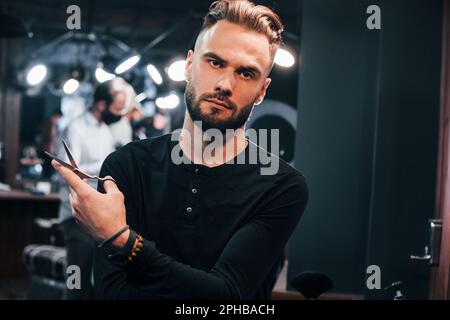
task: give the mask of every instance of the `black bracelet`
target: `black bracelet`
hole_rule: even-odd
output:
[[[120,262],[126,259],[131,251],[132,249],[137,236],[136,232],[131,229],[130,230],[130,234],[126,243],[125,246],[118,250],[106,252],[108,253],[108,258],[112,260],[115,264],[118,260]],[[104,249],[106,250],[106,246]]]
[[[101,248],[108,243],[113,241],[117,238],[124,232],[129,229],[129,226],[127,225],[123,227],[117,232],[109,238],[108,238],[99,244],[98,248]]]

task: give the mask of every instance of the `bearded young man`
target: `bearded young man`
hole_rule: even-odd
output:
[[[269,299],[283,260],[283,249],[297,224],[306,206],[308,194],[304,176],[281,159],[278,171],[272,175],[261,175],[261,164],[230,164],[234,158],[243,155],[250,156],[249,142],[244,135],[244,127],[253,107],[262,102],[271,80],[268,76],[272,68],[275,54],[281,43],[282,24],[278,16],[268,8],[241,0],[224,0],[214,2],[205,18],[194,48],[188,52],[185,72],[187,84],[185,94],[187,110],[181,135],[174,142],[170,134],[129,144],[108,156],[103,164],[101,176],[110,175],[118,182],[107,181],[96,191],[70,171],[53,162],[54,165],[73,188],[72,204],[74,216],[89,233],[101,242],[95,252],[94,267],[94,285],[98,298],[121,299]],[[221,147],[214,152],[223,156],[207,159],[203,150],[208,147],[208,129],[225,132],[229,129],[239,129],[222,139]],[[191,163],[175,164],[171,158],[171,152],[176,146]],[[193,146],[200,141],[200,149]],[[195,130],[200,124],[202,130]]]

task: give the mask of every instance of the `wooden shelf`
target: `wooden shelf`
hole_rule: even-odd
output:
[[[19,190],[13,190],[9,191],[0,191],[0,201],[10,200],[27,201],[51,201],[49,202],[60,201],[59,196],[57,193],[53,193],[48,195],[35,195],[28,192],[23,191]]]

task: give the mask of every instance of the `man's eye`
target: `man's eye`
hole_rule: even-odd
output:
[[[221,63],[219,61],[215,60],[210,60],[209,62],[211,66],[216,68],[221,66]]]
[[[249,80],[253,78],[253,76],[251,72],[250,72],[245,71],[241,72],[241,75],[244,79]]]

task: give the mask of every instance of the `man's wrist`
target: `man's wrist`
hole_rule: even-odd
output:
[[[130,235],[130,229],[127,229],[126,231],[121,234],[120,235],[120,236],[113,241],[112,244],[116,249],[120,249],[124,247],[126,244]]]
[[[138,250],[133,251],[135,244],[137,249],[136,240],[138,236],[134,231],[130,229],[128,238],[125,244],[120,248],[115,247],[111,242],[109,248],[104,248],[106,253],[108,254],[108,258],[116,265],[120,267],[125,267],[133,258],[129,259],[130,255],[134,257],[137,253],[137,251],[140,251],[142,247],[142,240],[140,240],[140,245]],[[134,256],[133,254],[134,251]]]

